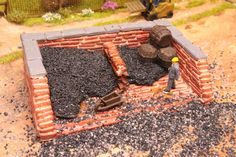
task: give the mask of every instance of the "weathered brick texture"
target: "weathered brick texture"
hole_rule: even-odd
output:
[[[103,44],[106,42],[111,42],[117,46],[127,45],[130,47],[137,47],[144,43],[147,43],[149,36],[149,31],[143,30],[137,30],[133,31],[121,32],[113,33],[109,33],[100,35],[88,36],[65,38],[53,40],[43,40],[39,42],[39,46],[41,47],[45,46],[58,47],[77,48],[91,50],[104,50],[104,48]]]
[[[211,81],[211,75],[208,70],[207,57],[201,50],[184,37],[180,31],[165,20],[157,20],[138,23],[129,23],[103,26],[99,27],[83,28],[43,33],[30,33],[22,34],[21,38],[24,51],[25,75],[29,93],[29,104],[31,108],[37,133],[41,140],[49,140],[59,136],[108,125],[120,122],[119,117],[128,113],[122,113],[119,109],[97,114],[92,119],[87,119],[78,123],[56,124],[54,122],[54,115],[51,104],[47,73],[43,65],[39,47],[49,46],[54,47],[77,48],[89,50],[105,50],[116,73],[119,78],[119,87],[122,88],[127,85],[127,75],[128,75],[126,67],[119,56],[116,46],[126,45],[130,47],[138,47],[142,44],[147,43],[149,38],[149,33],[152,27],[156,25],[161,25],[165,26],[171,31],[173,39],[173,46],[177,49],[177,54],[180,59],[180,63],[181,75],[184,81],[188,83],[192,90],[185,86],[183,81],[177,84],[177,89],[173,90],[173,93],[177,96],[184,98],[184,101],[180,100],[176,103],[166,104],[161,105],[164,108],[169,108],[186,103],[192,100],[191,95],[193,90],[201,99],[205,103],[212,102],[213,96]],[[131,85],[129,87],[124,95],[127,101],[131,101],[143,99],[144,100],[154,97],[157,92],[166,86],[167,82],[167,78],[165,77],[154,83],[153,87],[142,87]],[[152,111],[160,107],[158,104],[157,106],[146,108],[145,111]],[[143,110],[138,108],[132,111],[133,113],[137,113]],[[107,42],[111,44],[106,45]]]
[[[211,86],[212,80],[211,75],[208,70],[208,64],[207,59],[197,59],[192,56],[178,43],[174,41],[173,44],[177,51],[177,54],[180,60],[180,65],[181,75],[185,81],[189,84],[195,93],[201,98],[202,102],[207,103],[211,102],[213,99],[213,95],[212,84]]]
[[[50,96],[49,91],[48,80],[46,76],[37,76],[33,77],[29,75],[28,69],[26,65],[25,66],[25,75],[26,81],[28,88],[29,97],[28,101],[31,109],[32,115],[33,113],[34,124],[38,135],[41,140],[49,140],[54,138],[57,136],[57,132],[53,121],[54,120],[54,116],[51,104]]]

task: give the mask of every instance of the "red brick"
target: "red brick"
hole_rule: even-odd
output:
[[[77,41],[67,41],[61,42],[61,45],[76,45],[80,43],[82,41],[75,40]]]
[[[137,39],[133,38],[131,39],[126,40],[128,41],[128,43],[132,42],[136,42],[139,43],[139,41]]]
[[[40,44],[39,47],[52,46],[56,46],[62,44],[58,42],[53,42],[51,43]]]
[[[52,120],[49,120],[44,122],[38,123],[38,126],[43,129],[46,128],[54,126],[54,124]]]
[[[31,78],[31,80],[33,84],[42,83],[48,83],[48,81],[47,77],[39,77],[37,78],[36,76],[35,78]]]
[[[84,40],[85,37],[77,37],[73,38],[65,38],[65,41],[80,41]]]
[[[208,65],[200,65],[202,66],[197,66],[197,69],[200,70],[208,70],[209,66],[208,68]]]
[[[57,137],[57,132],[55,131],[50,131],[52,132],[40,133],[39,132],[39,136],[42,141],[45,141],[43,140],[47,141],[56,137]]]
[[[33,95],[36,96],[49,95],[49,89],[37,89],[33,90]]]
[[[119,36],[128,35],[132,35],[133,34],[138,35],[145,34],[147,33],[141,30],[139,31],[134,31],[120,32],[118,34]]]
[[[54,116],[52,115],[47,115],[49,116],[45,116],[37,119],[37,122],[40,123],[51,121],[55,120],[54,119]]]
[[[40,96],[34,97],[34,99],[37,103],[37,101],[42,101],[50,99],[50,96],[48,95],[44,95]]]
[[[127,42],[125,41],[114,41],[113,43],[116,45],[125,44]]]
[[[58,39],[52,41],[54,42],[60,42],[65,41],[65,38],[62,38]]]
[[[135,39],[135,35],[126,35],[122,37],[125,39]]]
[[[202,94],[202,98],[213,98],[213,92],[211,91],[209,92],[205,92]]]
[[[33,89],[48,89],[49,88],[48,84],[44,83],[36,83],[38,84],[34,83],[36,84],[32,84]]]
[[[79,46],[77,45],[63,45],[61,46],[57,46],[57,47],[70,48],[77,48]]]
[[[113,38],[104,38],[106,39],[101,39],[101,42],[112,42]]]
[[[43,133],[51,132],[52,131],[56,131],[55,126],[51,126],[51,127],[41,129],[41,128],[36,129],[38,130],[38,132]]]
[[[108,34],[100,35],[99,38],[102,39],[106,39],[111,38],[112,39],[117,37],[118,36],[117,33],[113,33],[115,34]]]
[[[145,34],[137,35],[136,36],[137,39],[141,39],[145,38],[145,39],[149,38],[149,33]]]
[[[117,37],[112,40],[114,41],[121,41],[125,38],[121,37]]]
[[[95,47],[96,45],[96,43],[92,43],[84,44],[82,43],[78,45],[80,48],[87,47]]]
[[[99,45],[95,46],[92,48],[90,49],[92,50],[96,50],[94,49],[98,50],[101,50],[105,47],[101,46],[97,46]]]
[[[95,39],[87,39],[83,41],[81,41],[81,44],[93,43],[97,43],[101,42],[101,40],[97,38]]]
[[[35,102],[37,101],[33,100],[33,104],[35,108],[46,107],[47,106],[51,106],[51,102],[50,99],[46,99],[48,100],[39,101]]]
[[[46,106],[44,107],[36,108],[35,110],[36,114],[39,114],[40,113],[52,111],[52,107],[50,106]]]
[[[202,60],[197,60],[195,63],[199,66],[204,65],[208,65],[208,63],[206,59],[200,59]]]
[[[207,83],[212,81],[212,79],[210,78],[204,78],[200,79],[200,82],[203,83]]]
[[[191,83],[190,84],[190,85],[192,89],[197,95],[201,97],[202,92],[201,91],[195,84]]]
[[[99,39],[100,36],[99,35],[97,36],[86,36],[82,39],[87,40],[92,40]]]
[[[202,79],[207,78],[211,78],[211,74],[209,73],[202,73],[199,78]]]
[[[40,112],[36,114],[36,118],[44,118],[42,117],[53,115],[53,112],[51,108],[50,110],[42,112]]]

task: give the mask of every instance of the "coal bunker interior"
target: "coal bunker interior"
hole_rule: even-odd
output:
[[[122,47],[120,47],[119,50],[121,57],[124,61],[127,67],[128,73],[129,73],[128,82],[131,83],[138,85],[151,85],[162,77],[167,74],[167,71],[159,65],[158,65],[156,61],[152,61],[148,62],[144,60],[143,59],[139,54],[138,52],[138,48],[131,48],[124,46]]]
[[[85,50],[74,48],[64,48],[42,47],[41,52],[43,59],[43,63],[46,69],[49,82],[50,89],[51,95],[51,99],[54,112],[57,117],[74,118],[78,114],[80,106],[79,107],[80,102],[89,97],[100,97],[104,96],[114,90],[118,85],[118,79],[113,70],[106,57],[103,53],[97,52],[89,52]]]

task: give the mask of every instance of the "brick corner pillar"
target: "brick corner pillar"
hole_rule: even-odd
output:
[[[28,96],[28,101],[33,117],[33,121],[36,129],[37,135],[42,141],[47,141],[57,137],[57,131],[55,127],[54,120],[55,117],[52,108],[49,89],[48,80],[46,76],[32,76],[28,71],[28,69],[25,65],[25,75],[26,81],[28,88],[29,98]]]
[[[207,104],[213,101],[213,96],[212,81],[212,77],[208,69],[208,64],[207,59],[200,59],[196,61],[195,60],[196,69],[193,69],[193,73],[195,71],[196,76],[193,76],[198,80],[200,88],[199,86],[199,88],[201,101],[205,104]]]

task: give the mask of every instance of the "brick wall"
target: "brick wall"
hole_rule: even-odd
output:
[[[127,45],[130,47],[138,47],[142,44],[147,42],[149,37],[149,32],[153,26],[158,25],[166,26],[171,32],[173,37],[173,45],[177,50],[177,54],[180,59],[180,68],[182,77],[189,85],[193,90],[201,99],[205,103],[211,102],[213,97],[211,82],[211,76],[208,70],[207,56],[202,51],[183,36],[183,34],[166,20],[157,20],[138,23],[129,23],[113,25],[109,25],[100,27],[94,27],[51,32],[41,33],[30,33],[22,34],[21,38],[24,50],[25,76],[29,92],[29,104],[31,107],[35,125],[38,135],[43,140],[49,140],[59,135],[58,130],[57,130],[53,121],[54,117],[50,99],[50,95],[47,77],[47,73],[42,62],[42,58],[39,47],[47,46],[58,47],[78,48],[90,50],[104,50],[104,43],[110,42],[116,45]]]
[[[77,37],[65,38],[54,40],[48,40],[40,41],[39,44],[40,47],[46,46],[57,47],[76,48],[84,49],[89,50],[103,50],[104,48],[103,44],[107,42],[112,42],[113,44],[121,46],[126,45],[130,47],[137,47],[144,43],[147,43],[149,35],[149,31],[141,30],[136,30],[134,31],[121,32],[113,33],[108,33],[100,35],[88,36]]]
[[[30,106],[33,117],[34,124],[37,131],[38,137],[42,140],[48,140],[53,138],[57,136],[57,132],[53,121],[54,120],[54,116],[51,104],[50,96],[49,91],[48,80],[46,76],[30,76],[28,72],[29,69],[25,65],[25,72],[26,84],[27,82],[29,96],[28,103]]]

